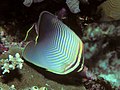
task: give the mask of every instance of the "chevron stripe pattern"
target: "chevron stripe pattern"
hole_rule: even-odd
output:
[[[53,15],[48,12],[43,12],[42,14],[41,12],[40,18],[38,22],[39,30],[39,37],[36,45],[35,46],[34,42],[30,42],[25,48],[24,52],[23,53],[23,57],[28,61],[40,67],[44,68],[49,71],[58,74],[66,74],[71,72],[77,68],[80,64],[81,57],[83,49],[83,45],[82,42],[76,34],[68,27],[59,20]]]

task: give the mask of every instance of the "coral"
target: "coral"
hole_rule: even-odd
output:
[[[25,90],[48,90],[48,88],[46,87],[40,87],[40,88],[37,86],[33,86],[28,88],[22,89]]]
[[[115,21],[115,22],[104,23],[100,23],[100,24],[95,23],[88,25],[87,29],[85,29],[84,34],[85,36],[91,38],[90,35],[91,33],[95,34],[93,38],[97,38],[97,39],[109,37],[116,38],[114,37],[119,37],[120,35],[120,30],[119,21]]]
[[[1,69],[3,70],[2,74],[9,73],[11,69],[12,70],[13,70],[17,68],[22,69],[23,65],[23,61],[24,62],[20,57],[19,53],[16,53],[14,58],[12,55],[11,56],[10,54],[8,59],[1,59],[0,62],[1,67],[2,65]]]
[[[5,34],[6,34],[5,30],[1,27],[0,28],[0,55],[5,52],[8,51],[8,48],[4,45],[3,44],[5,40]]]
[[[119,25],[117,28],[114,24],[111,24],[103,23],[99,25],[95,23],[91,23],[93,24],[90,24],[84,29],[83,34],[82,40],[84,41],[85,53],[86,53],[85,56],[86,59],[89,59],[93,56],[98,53],[103,49],[107,47],[109,43],[109,41],[113,39],[114,40],[118,40],[116,39],[120,37],[120,31],[119,27],[120,29]],[[118,48],[117,50],[119,50]]]
[[[97,72],[99,76],[100,77],[104,78],[106,81],[110,82],[113,87],[115,86],[118,87],[120,86],[120,74],[119,70],[120,70],[118,67],[120,66],[120,59],[118,59],[117,54],[117,52],[115,51],[111,51],[113,52],[110,52],[104,55],[104,58],[101,58],[97,64],[95,65],[99,67],[97,68],[99,69],[95,68],[95,74]]]
[[[107,33],[108,35],[109,30],[105,31],[107,32],[103,31],[102,30],[100,27],[93,24],[89,24],[91,25],[88,25],[84,31],[84,33],[83,40],[86,41],[94,41],[102,39]]]
[[[86,90],[107,90],[104,85],[103,85],[99,82],[97,82],[90,80],[87,82],[85,82]],[[110,88],[109,90],[111,90]]]
[[[6,84],[4,84],[0,82],[0,90],[17,90],[14,85],[9,86]]]
[[[43,1],[45,0],[24,0],[23,4],[28,7],[30,7],[32,3],[38,3]]]
[[[116,20],[120,20],[120,1],[118,0],[106,0],[105,2],[101,4],[98,8],[98,12],[100,12],[102,14],[101,21],[109,21]]]
[[[110,82],[111,84],[118,87],[119,85],[120,87],[120,80],[117,79],[116,76],[117,78],[116,74],[100,74],[99,76]],[[118,74],[118,73],[117,72],[117,74]]]
[[[11,85],[9,88],[9,90],[17,90],[14,85]]]
[[[84,42],[84,46],[85,50],[84,48],[85,55],[85,59],[89,59],[99,52],[99,51],[101,48],[102,41],[104,37],[104,35],[100,27],[95,27],[94,25],[92,26],[93,25],[88,25],[86,29],[84,30],[82,39]]]
[[[85,44],[84,42],[84,46],[85,50],[84,48],[85,56],[84,54],[85,59],[90,59],[94,54],[98,52],[99,48],[98,49],[98,44],[97,43],[93,44],[95,43],[90,43],[86,42]]]
[[[79,1],[77,0],[66,0],[66,4],[67,4],[69,8],[72,13],[76,13],[80,12],[79,5]]]

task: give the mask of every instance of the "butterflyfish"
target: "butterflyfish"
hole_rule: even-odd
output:
[[[29,42],[25,47],[22,54],[23,58],[29,62],[37,66],[45,69],[50,72],[61,75],[64,75],[72,72],[77,69],[77,72],[81,71],[83,68],[84,61],[83,52],[83,43],[79,37],[67,26],[54,15],[49,12],[45,11],[44,11],[40,14],[39,19],[37,25],[38,32],[37,30],[38,35],[36,40],[32,41]]]

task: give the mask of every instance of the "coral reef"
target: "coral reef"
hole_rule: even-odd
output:
[[[95,65],[99,67],[97,68],[95,68],[94,72],[95,70],[95,73],[99,74],[99,77],[101,77],[105,79],[105,80],[110,82],[111,83],[113,87],[120,87],[120,74],[119,70],[120,70],[118,67],[120,67],[120,59],[118,59],[117,54],[117,52],[116,51],[112,51],[106,54],[105,55],[103,59],[101,58],[97,64]],[[104,73],[100,73],[103,69]]]
[[[93,58],[91,57],[97,55],[97,53],[102,52],[100,51],[107,47],[108,44],[111,39],[115,39],[119,37],[120,37],[120,32],[119,25],[115,26],[117,25],[104,23],[99,24],[95,23],[91,23],[93,24],[89,24],[85,29],[83,32],[83,35],[82,40],[84,41],[85,51],[86,54],[85,57],[87,59]]]
[[[20,69],[22,69],[23,65],[23,61],[24,62],[20,57],[19,53],[16,53],[14,58],[12,55],[11,56],[10,54],[8,59],[1,59],[0,62],[1,69],[3,70],[2,74],[9,73],[10,73],[10,70],[13,70],[17,68]]]
[[[120,74],[119,70],[118,66],[119,68],[120,63],[119,63],[120,61],[118,57],[119,57],[119,48],[118,48],[120,44],[118,43],[119,41],[120,40],[116,39],[120,37],[119,32],[120,29],[118,29],[119,27],[119,25],[108,23],[103,23],[97,24],[93,23],[90,25],[88,25],[84,32],[84,34],[83,38],[82,38],[85,43],[84,45],[85,47],[85,58],[93,62],[96,62],[94,68],[92,68],[92,72],[96,73],[98,76],[98,78],[104,78],[104,80],[110,82],[113,88],[116,87],[120,87],[120,79],[119,74]],[[117,45],[112,47],[114,48],[113,49],[109,49],[111,48],[111,41],[114,41],[113,45]],[[119,21],[115,21],[118,22],[119,24]],[[92,59],[94,60],[91,60]]]

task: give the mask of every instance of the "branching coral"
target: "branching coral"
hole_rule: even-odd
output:
[[[1,69],[3,70],[2,74],[9,73],[11,69],[12,70],[13,70],[17,68],[22,69],[23,65],[23,61],[24,62],[20,57],[19,53],[16,53],[14,58],[12,55],[11,56],[10,54],[8,59],[1,59],[0,61]]]

